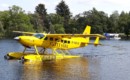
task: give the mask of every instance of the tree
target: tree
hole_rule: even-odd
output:
[[[65,33],[64,30],[65,32],[63,25],[61,24],[57,24],[53,25],[56,33]]]
[[[57,14],[52,13],[47,15],[49,16],[48,17],[52,24],[62,24],[64,20],[64,18]]]
[[[108,26],[109,24],[108,28],[108,32],[114,33],[112,32],[116,33],[119,32],[119,27],[118,23],[119,19],[119,15],[118,11],[114,11],[113,14],[112,13],[109,18],[109,22]]]
[[[75,23],[76,27],[75,28],[77,29],[77,33],[81,33],[84,29],[87,24],[86,23],[86,17],[83,17],[81,16],[77,18]],[[75,29],[74,28],[74,30],[75,30]]]
[[[65,33],[64,29],[63,24],[62,25],[64,18],[63,20],[63,16],[62,18],[61,16],[57,14],[51,13],[52,14],[48,14],[48,16],[50,24],[50,32],[56,33],[54,32],[59,33]]]
[[[0,12],[0,20],[2,24],[3,22],[3,28],[5,31],[8,27],[9,25],[8,21],[9,23],[9,18],[10,16],[9,11],[4,11]]]
[[[121,32],[125,33],[125,34],[127,37],[127,39],[130,32],[130,14],[123,12],[122,12],[119,17],[119,27]]]
[[[43,4],[38,4],[38,6],[36,6],[35,10],[36,14],[38,14],[37,16],[37,20],[38,26],[42,26],[45,31],[48,31],[50,24],[49,26],[49,22],[47,18],[47,14],[46,10],[48,9],[45,9],[45,5]]]
[[[2,37],[3,36],[5,31],[4,30],[2,22],[0,20],[0,37]]]
[[[3,21],[3,27],[6,33],[6,36],[11,36],[9,37],[13,36],[12,33],[13,30],[28,31],[33,31],[33,28],[30,22],[30,19],[29,18],[19,6],[14,5],[11,7],[9,7],[9,11],[7,11],[3,12],[2,16],[3,15],[1,18],[2,23]]]
[[[10,28],[12,27],[13,30],[15,29],[15,30],[24,30],[24,31],[29,31],[30,30],[32,31],[32,25],[30,24],[30,18],[28,17],[28,15],[25,14],[25,12],[22,10],[22,8],[20,8],[19,6],[15,6],[14,4],[12,7],[9,8],[9,14],[10,14],[10,17],[9,18],[10,21],[9,21],[9,26],[10,26]],[[24,29],[24,28],[23,29],[21,25],[28,25],[28,27],[29,29]],[[22,26],[25,27],[25,26]],[[30,27],[30,28],[29,27]]]
[[[78,28],[76,29],[80,30],[80,32],[84,30],[82,29],[84,29],[86,25],[88,25],[92,26],[92,33],[101,33],[101,34],[107,31],[107,28],[108,24],[107,26],[108,18],[107,14],[102,11],[97,11],[94,7],[93,10],[91,10],[83,12],[83,14],[80,14],[78,19],[77,17],[77,24]]]
[[[65,29],[65,32],[68,33],[69,25],[68,27],[70,16],[70,11],[68,5],[67,6],[63,0],[56,6],[56,13],[62,17],[64,18],[63,24]]]
[[[30,17],[30,22],[33,26],[34,30],[37,32],[43,32],[43,27],[41,26],[39,26],[38,21],[38,15],[35,13],[28,13],[29,19]]]

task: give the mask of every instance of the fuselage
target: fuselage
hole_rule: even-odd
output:
[[[80,37],[72,37],[68,38],[64,37],[60,38],[62,37],[58,38],[60,37],[50,37],[46,36],[43,34],[39,34],[39,36],[36,35],[32,36],[19,36],[19,42],[23,45],[27,47],[30,47],[35,45],[35,46],[39,47],[48,48],[63,49],[65,50],[70,49],[82,47],[89,45],[87,44],[89,41],[89,36],[88,38]]]

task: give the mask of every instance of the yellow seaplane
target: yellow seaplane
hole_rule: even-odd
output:
[[[61,59],[72,58],[81,57],[81,55],[74,55],[70,54],[67,50],[73,49],[75,48],[84,47],[90,44],[92,44],[96,46],[98,45],[102,45],[99,42],[99,38],[101,38],[105,37],[99,34],[90,34],[91,28],[90,26],[86,26],[86,27],[83,33],[81,34],[54,34],[38,33],[27,32],[17,31],[12,31],[16,33],[21,33],[25,35],[20,36],[13,38],[15,39],[21,43],[25,48],[23,51],[24,52],[9,52],[7,55],[3,56],[7,59],[20,59],[26,61],[24,60],[36,61],[53,60]],[[32,48],[33,46],[34,52],[27,52],[28,47],[29,48]],[[95,41],[94,42],[90,42],[90,37],[95,37]],[[47,51],[47,49],[51,49],[51,52]],[[40,50],[38,49],[39,47],[43,49]]]

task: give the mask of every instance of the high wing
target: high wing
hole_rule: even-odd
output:
[[[105,38],[105,36],[98,34],[49,34],[41,33],[39,34],[43,34],[47,36],[48,37],[57,37],[61,38],[64,37],[66,38],[69,37],[67,38],[72,37],[96,37]],[[18,33],[26,35],[33,35],[38,33],[29,32],[15,31],[12,32],[17,33]]]
[[[67,37],[65,38],[70,37],[97,37],[106,38],[102,35],[98,34],[46,34],[46,36],[51,37]]]
[[[49,37],[64,37],[66,38],[69,37],[67,38],[72,37],[96,37],[105,38],[105,36],[98,34],[49,34],[41,33],[39,34],[43,34]],[[29,32],[17,31],[13,31],[14,33],[18,33],[26,35],[33,35],[38,33]]]
[[[31,35],[36,34],[32,32],[28,32],[18,31],[14,31],[12,32],[17,33],[27,35]]]
[[[85,37],[83,38],[88,37],[93,37],[106,38],[102,35],[98,34],[90,34],[91,30],[91,26],[89,26],[87,25],[83,33],[84,34],[52,34],[40,33],[26,32],[18,31],[14,31],[12,32],[18,33],[25,34],[23,35],[28,35],[41,34],[45,35],[47,37],[55,37],[64,38],[77,37]]]

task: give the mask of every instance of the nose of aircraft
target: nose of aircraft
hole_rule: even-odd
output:
[[[22,44],[24,46],[30,48],[29,45],[30,47],[29,42],[29,38],[26,36],[18,36],[14,38],[16,40]]]
[[[17,40],[20,40],[20,37],[18,36],[13,39]]]

